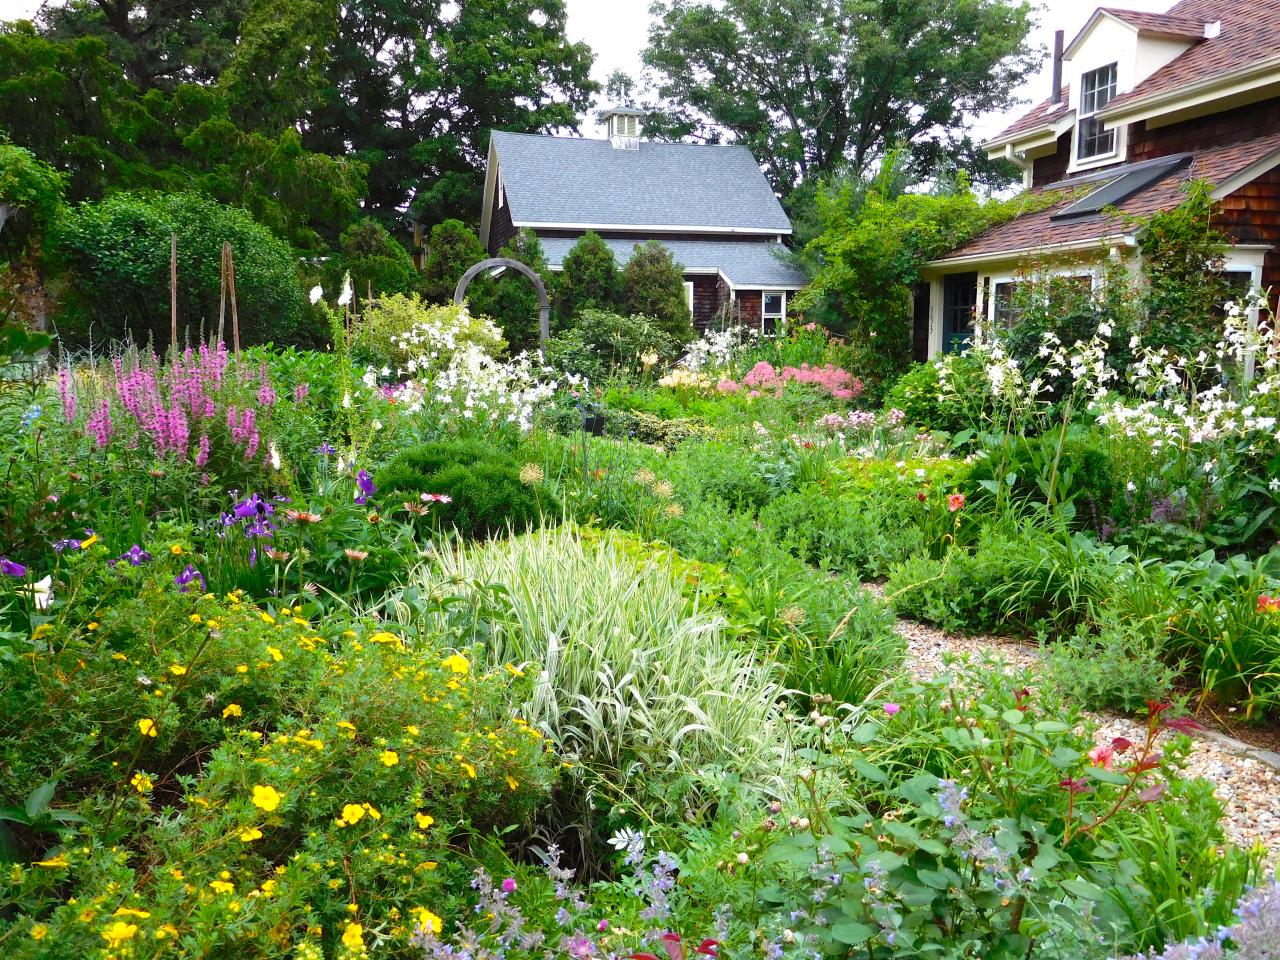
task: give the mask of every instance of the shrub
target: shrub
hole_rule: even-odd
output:
[[[78,317],[64,332],[64,338],[74,344],[128,336],[162,346],[169,344],[170,236],[178,236],[179,335],[192,339],[215,328],[219,312],[221,248],[228,241],[233,251],[242,342],[315,343],[321,333],[304,322],[303,301],[296,259],[291,249],[243,211],[194,194],[118,194],[100,202],[80,204],[60,220],[54,236],[55,247],[74,273],[74,311]],[[228,307],[226,334],[230,338],[230,311]]]
[[[435,225],[430,232],[420,278],[420,290],[425,300],[430,303],[440,304],[451,303],[457,283],[469,267],[489,257],[475,232],[461,221],[450,219]],[[487,277],[477,277],[468,288],[468,299],[477,313],[483,313],[489,307],[490,284]]]
[[[354,324],[352,343],[353,359],[380,367],[384,365],[403,366],[410,360],[417,361],[408,367],[409,373],[420,372],[418,363],[425,358],[431,373],[445,368],[456,353],[473,344],[487,354],[497,356],[508,346],[499,329],[486,317],[473,314],[457,304],[428,305],[416,295],[393,294],[379,297],[365,303]]]
[[[328,271],[328,283],[334,288],[338,287],[344,273],[349,274],[356,298],[361,301],[368,300],[371,289],[373,296],[414,293],[420,279],[412,258],[402,245],[376,220],[365,218],[350,225],[341,233],[334,269]]]
[[[17,262],[32,244],[41,238],[62,212],[66,176],[40,160],[28,150],[0,142],[0,205],[5,208],[6,218],[0,224],[0,252],[6,262]]]
[[[563,333],[554,340],[548,355],[558,358],[560,368],[598,381],[613,373],[641,373],[652,369],[660,363],[672,360],[678,355],[679,345],[655,317],[639,315],[625,316],[588,308],[575,316]]]
[[[511,453],[482,442],[464,440],[429,443],[403,451],[375,475],[375,485],[388,503],[396,495],[414,498],[427,494],[447,497],[431,503],[429,516],[438,528],[456,528],[462,536],[473,539],[487,537],[510,530],[523,531],[533,526],[543,517],[555,517],[560,511],[559,503],[542,477],[542,468],[536,465],[515,466],[510,463]]]
[[[976,398],[972,403],[961,404],[951,397],[943,397],[936,362],[916,364],[900,376],[886,394],[884,404],[886,408],[903,410],[908,423],[921,427],[955,433],[979,424],[985,388],[980,364],[965,357],[957,357],[952,360],[952,378],[955,383],[955,392],[961,397]]]
[[[558,279],[555,298],[556,316],[562,329],[568,327],[571,321],[584,311],[611,311],[617,308],[620,297],[620,278],[613,253],[598,234],[588,230],[566,254]]]
[[[674,261],[668,249],[655,239],[642,244],[637,244],[622,274],[622,303],[625,313],[655,318],[665,333],[679,343],[686,343],[694,339],[691,314],[687,303],[682,270]]]
[[[1180,672],[1166,663],[1161,641],[1146,625],[1112,621],[1104,624],[1098,633],[1083,627],[1071,635],[1059,638],[1046,648],[1046,674],[1070,698],[1084,707],[1094,710],[1112,709],[1136,714],[1148,701],[1165,701],[1169,699]]]
[[[450,837],[472,825],[482,832],[526,824],[547,796],[555,771],[528,727],[512,722],[503,691],[511,677],[470,670],[466,654],[450,654],[437,636],[420,636],[413,646],[381,625],[311,620],[317,610],[279,605],[261,609],[241,598],[178,592],[173,575],[189,557],[172,558],[163,540],[146,544],[155,561],[105,565],[122,545],[100,545],[66,556],[54,574],[54,605],[34,631],[42,655],[31,657],[31,630],[8,618],[0,642],[0,694],[11,713],[0,766],[0,792],[32,811],[0,825],[18,861],[0,880],[6,957],[96,956],[106,951],[138,957],[164,956],[177,940],[198,954],[255,958],[291,956],[305,944],[332,955],[352,922],[407,950],[413,908],[439,905],[467,880],[449,852]]]
[[[1065,434],[1056,429],[1034,438],[1010,438],[997,457],[991,451],[974,461],[967,476],[961,482],[970,492],[979,493],[1012,475],[1014,479],[1008,488],[1009,495],[1023,500],[1045,503],[1052,488],[1055,505],[1073,502],[1079,520],[1095,530],[1107,529],[1115,495],[1114,463],[1105,442],[1096,434],[1080,428],[1069,428]]]

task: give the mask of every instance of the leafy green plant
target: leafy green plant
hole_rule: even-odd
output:
[[[1090,628],[1081,627],[1073,635],[1056,637],[1044,647],[1046,673],[1071,699],[1089,709],[1110,709],[1134,714],[1149,701],[1163,701],[1169,699],[1182,670],[1169,664],[1166,652],[1162,647],[1162,639],[1149,625],[1110,619],[1096,633]]]

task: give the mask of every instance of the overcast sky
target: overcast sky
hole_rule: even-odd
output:
[[[571,39],[587,42],[596,52],[595,77],[602,82],[615,68],[635,75],[640,73],[640,54],[647,37],[649,21],[648,8],[652,0],[566,0],[569,13],[568,28]],[[1068,41],[1083,24],[1095,6],[1086,0],[1048,0],[1041,5],[1039,13],[1040,24],[1031,37],[1032,42],[1050,48],[1054,29],[1065,29]],[[1014,116],[1031,103],[1039,102],[1048,95],[1050,83],[1048,64],[1044,69],[1018,92],[1026,103],[1010,112]],[[31,16],[39,6],[41,0],[0,0],[0,20]],[[998,133],[1010,119],[1010,115],[988,115],[976,119],[973,130],[980,139]],[[1175,0],[1121,0],[1120,5],[1128,10],[1165,11]]]

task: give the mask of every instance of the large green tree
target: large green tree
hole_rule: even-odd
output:
[[[665,122],[657,124],[669,134],[732,139],[749,147],[763,165],[776,190],[785,195],[809,177],[847,167],[862,174],[894,146],[908,146],[913,167],[924,176],[957,162],[992,173],[965,133],[966,117],[1010,106],[1016,85],[1038,64],[1025,40],[1032,22],[1029,4],[1020,0],[673,0],[658,0],[644,61],[658,72],[658,91],[667,102]]]

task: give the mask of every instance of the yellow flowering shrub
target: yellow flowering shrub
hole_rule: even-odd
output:
[[[96,591],[50,625],[36,654],[11,663],[0,677],[0,693],[17,728],[0,749],[0,794],[21,797],[43,782],[53,784],[47,809],[65,816],[16,836],[16,863],[0,877],[0,953],[7,958],[269,957],[407,955],[417,915],[447,915],[475,865],[455,852],[460,835],[528,826],[546,800],[559,766],[543,739],[509,714],[510,686],[523,681],[503,669],[485,673],[444,638],[402,636],[383,626],[315,620],[305,608],[259,607],[243,597],[181,594],[161,575],[121,596]]]

